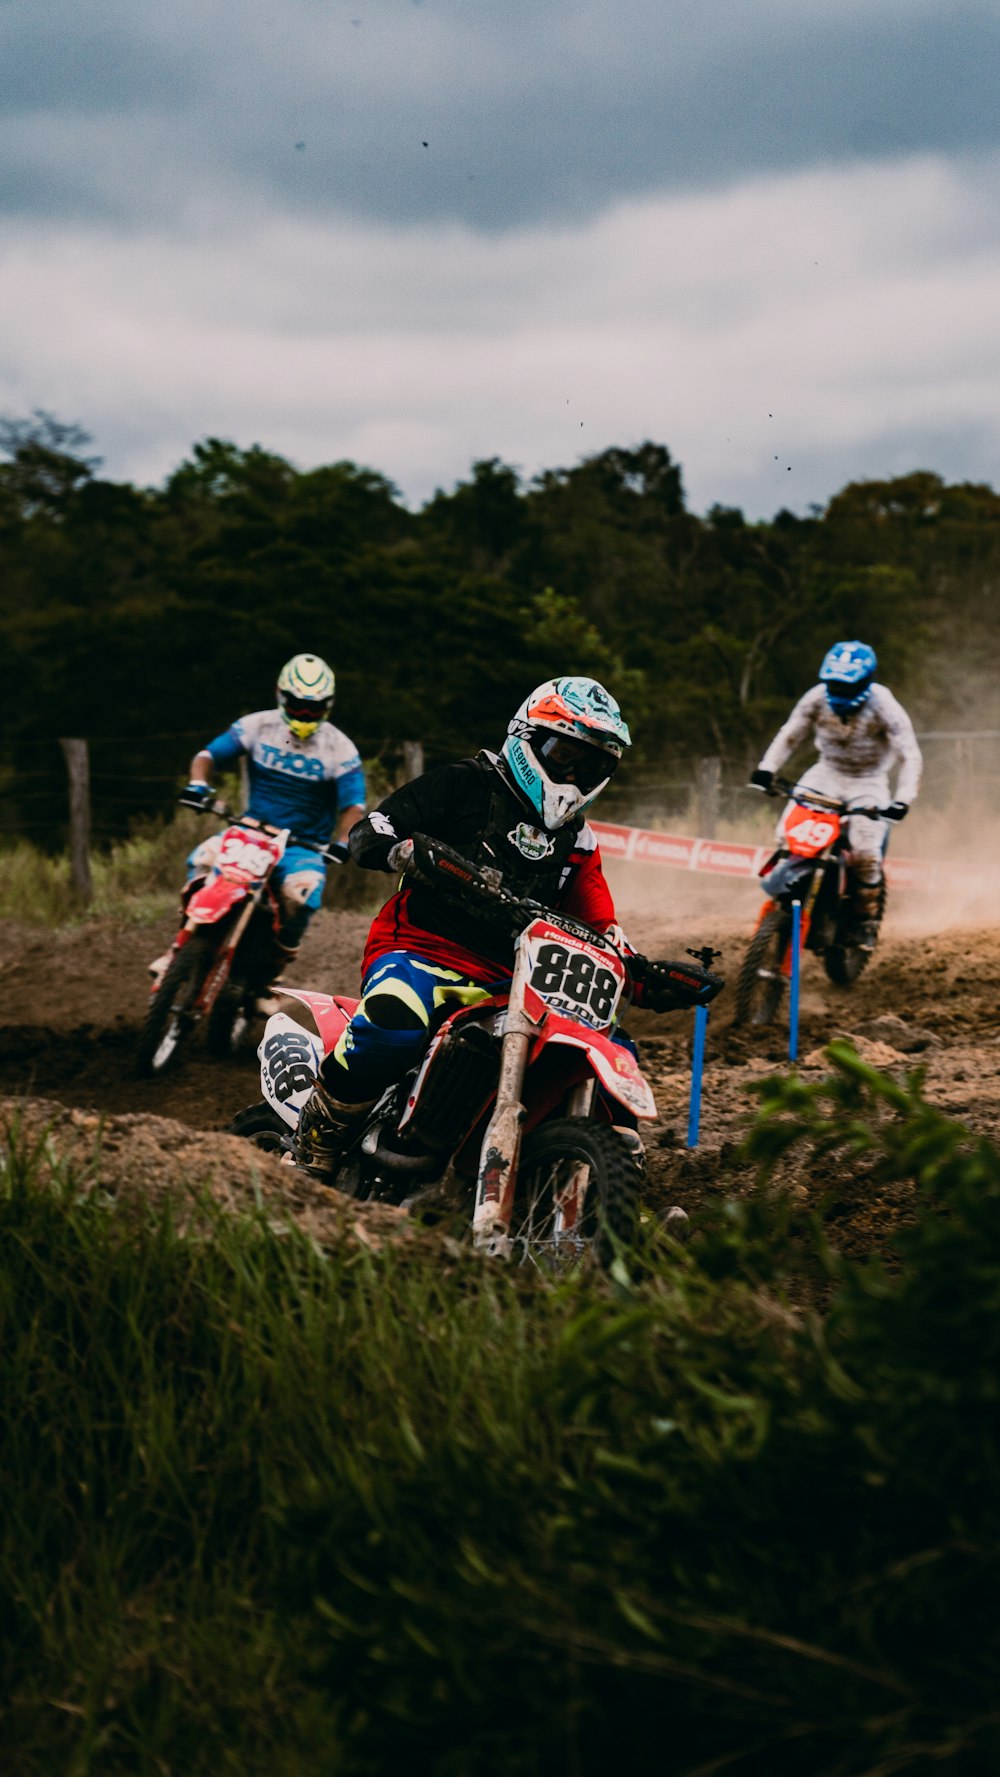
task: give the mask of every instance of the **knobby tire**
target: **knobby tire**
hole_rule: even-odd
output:
[[[839,944],[827,949],[823,957],[823,964],[827,975],[831,982],[839,986],[850,986],[858,979],[870,960],[873,951],[856,946]]]
[[[226,1132],[247,1139],[264,1152],[277,1152],[280,1147],[281,1138],[292,1133],[291,1128],[266,1101],[261,1100],[236,1114],[228,1126]]]
[[[182,1042],[190,1032],[190,1027],[179,1015],[185,1013],[196,998],[211,962],[212,952],[208,945],[192,939],[176,953],[167,969],[157,992],[152,996],[136,1051],[135,1070],[140,1077],[159,1076],[176,1067]],[[171,1018],[178,1014],[176,1041],[166,1056],[158,1062],[157,1056],[171,1029]]]
[[[736,985],[733,1025],[737,1026],[746,1024],[763,1025],[773,1022],[784,996],[784,977],[781,970],[791,938],[791,918],[787,911],[776,907],[767,913],[761,921],[748,946]],[[760,973],[764,968],[772,972],[767,977]]]
[[[640,1189],[643,1177],[629,1146],[612,1127],[581,1119],[563,1119],[541,1125],[525,1140],[520,1159],[517,1190],[510,1232],[513,1239],[523,1243],[525,1260],[529,1262],[548,1251],[553,1259],[558,1258],[558,1245],[550,1228],[546,1248],[546,1231],[553,1211],[553,1192],[571,1167],[582,1162],[589,1165],[589,1179],[572,1251],[577,1257],[592,1257],[602,1269],[609,1269],[617,1255],[634,1245],[638,1226]]]
[[[220,993],[208,1016],[206,1032],[206,1047],[213,1057],[222,1059],[231,1058],[236,1052],[238,1045],[233,1043],[234,1028],[240,1018],[244,1021],[241,1035],[245,1034],[248,1018],[244,1011],[243,997],[233,993],[228,982]]]

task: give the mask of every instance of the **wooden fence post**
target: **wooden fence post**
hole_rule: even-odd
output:
[[[64,753],[69,783],[69,848],[73,886],[82,902],[89,904],[92,898],[92,884],[90,866],[90,780],[88,747],[85,739],[73,738],[61,738],[59,743]]]
[[[402,741],[403,781],[408,782],[422,775],[424,771],[424,752],[423,743],[419,741]]]
[[[709,839],[716,838],[720,811],[721,789],[721,760],[717,755],[697,759],[695,767],[695,798],[698,836]]]

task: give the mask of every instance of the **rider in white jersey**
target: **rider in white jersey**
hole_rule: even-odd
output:
[[[838,643],[826,654],[820,669],[820,682],[801,697],[749,779],[753,786],[769,792],[775,775],[800,743],[811,736],[820,756],[799,780],[799,786],[860,805],[883,807],[890,821],[902,821],[918,792],[923,760],[909,715],[888,688],[875,682],[876,656],[868,645],[855,641]],[[871,938],[883,904],[882,862],[888,839],[886,821],[857,816],[849,821],[849,839],[855,883],[855,906],[863,938]],[[890,771],[899,771],[894,794],[890,786]]]

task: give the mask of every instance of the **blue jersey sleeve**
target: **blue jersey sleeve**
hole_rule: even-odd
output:
[[[221,735],[209,743],[205,750],[210,754],[215,764],[221,767],[231,764],[248,750],[238,721]]]
[[[365,807],[366,787],[363,769],[359,761],[336,779],[337,805],[339,810],[353,806]]]

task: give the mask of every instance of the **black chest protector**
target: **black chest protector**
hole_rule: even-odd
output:
[[[551,907],[556,901],[571,855],[584,822],[580,815],[552,833],[534,825],[522,800],[507,783],[493,756],[482,752],[468,763],[480,773],[489,797],[487,819],[477,836],[462,848],[467,857],[480,866],[499,870],[504,887],[520,897],[529,897]]]

